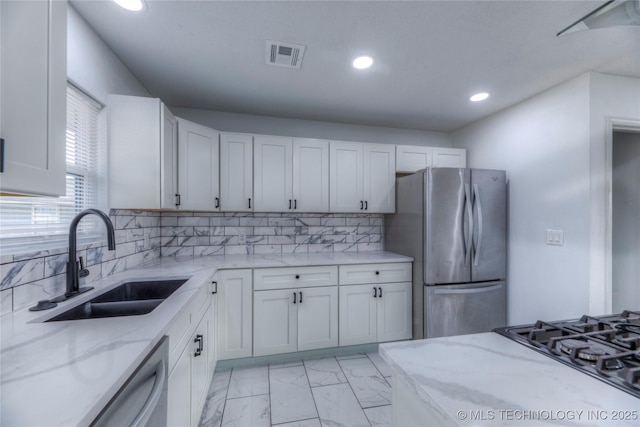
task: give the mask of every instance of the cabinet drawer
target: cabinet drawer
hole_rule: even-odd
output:
[[[347,265],[340,266],[339,271],[339,277],[340,285],[380,283],[405,282],[412,281],[412,263],[386,263],[384,264],[369,264]]]
[[[177,320],[173,322],[167,333],[169,337],[169,372],[171,372],[173,366],[177,361],[193,331],[200,320],[210,305],[209,290],[209,286],[202,286],[198,291],[195,298],[184,310]]]
[[[293,288],[300,288],[316,286],[326,286],[337,285],[338,281],[338,270],[337,266],[317,266],[313,267],[296,267],[276,268],[254,269],[254,290],[263,290]]]

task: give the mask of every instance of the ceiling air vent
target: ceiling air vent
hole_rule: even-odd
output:
[[[266,60],[267,64],[291,68],[295,68],[300,69],[302,60],[305,50],[305,46],[296,44],[271,41],[267,40],[266,45]]]

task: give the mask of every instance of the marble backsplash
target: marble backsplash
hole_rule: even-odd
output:
[[[78,255],[83,257],[91,275],[82,279],[83,283],[88,283],[162,256],[198,256],[236,254],[265,254],[356,251],[374,251],[383,249],[383,216],[379,214],[225,213],[177,212],[155,212],[124,210],[111,210],[110,216],[114,225],[116,237],[116,251],[108,251],[106,241],[85,245],[78,245]],[[0,255],[0,314],[34,305],[39,300],[51,298],[65,292],[65,271],[69,248],[62,248],[11,255]]]
[[[81,285],[100,279],[160,256],[160,212],[129,211],[111,210],[110,217],[115,229],[116,251],[108,251],[106,240],[88,244],[78,244],[78,256],[82,256],[90,273],[86,278],[81,278]],[[43,250],[11,255],[1,255],[0,260],[0,314],[34,305],[37,301],[50,298],[64,293],[66,285],[66,263],[68,259],[68,247],[49,250]]]
[[[383,228],[383,218],[381,214],[347,214],[233,213],[163,212],[161,216],[161,256],[194,256],[240,254],[267,254],[382,250]]]

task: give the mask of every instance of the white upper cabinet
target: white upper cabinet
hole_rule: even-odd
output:
[[[254,145],[254,184],[255,210],[263,212],[328,212],[329,188],[329,141],[306,139],[294,139],[285,137],[263,136],[255,136]]]
[[[432,147],[417,146],[397,145],[396,148],[396,172],[401,173],[412,173],[425,168],[432,166],[432,162],[433,154]]]
[[[364,208],[365,212],[370,212],[391,213],[395,212],[395,147],[391,145],[379,144],[364,144]]]
[[[466,168],[466,149],[461,149],[451,148],[433,147],[433,167],[443,167],[462,168]]]
[[[332,141],[330,145],[330,212],[388,213],[395,212],[395,146],[383,144],[336,142]]]
[[[109,208],[175,209],[177,201],[177,123],[175,118],[159,99],[119,95],[110,95],[108,101]]]
[[[178,119],[178,205],[180,209],[213,211],[218,210],[220,205],[219,186],[219,134],[216,130],[179,118]]]
[[[220,208],[224,211],[253,211],[253,206],[252,200],[253,196],[253,135],[240,134],[222,133],[220,136]]]
[[[254,183],[255,211],[264,212],[285,212],[293,209],[292,184],[292,170],[293,148],[292,139],[284,137],[254,136]]]
[[[413,173],[419,170],[429,167],[441,167],[466,168],[466,149],[433,147],[398,145],[396,148],[396,172],[401,173]]]
[[[364,158],[364,144],[359,143],[341,142],[334,142],[332,141],[330,145],[330,212],[361,212],[364,207],[363,193],[364,187],[364,172],[363,168]]]
[[[66,107],[66,38],[67,1],[0,1],[0,73],[1,77],[0,90],[0,136],[4,141],[2,172],[0,174],[0,191],[6,192],[56,196],[64,195],[66,191],[65,173]]]
[[[329,142],[324,140],[304,139],[293,139],[293,190],[294,210],[300,212],[329,212]]]

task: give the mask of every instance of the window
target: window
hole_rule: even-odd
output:
[[[76,214],[89,207],[101,207],[105,191],[106,175],[105,148],[99,134],[99,116],[102,106],[83,92],[69,84],[67,88],[66,170],[66,195],[62,197],[0,197],[0,236],[4,253],[35,245],[52,246],[66,246],[69,223]],[[94,234],[98,237],[100,230],[95,222],[88,217],[80,223],[79,235],[89,237]]]

